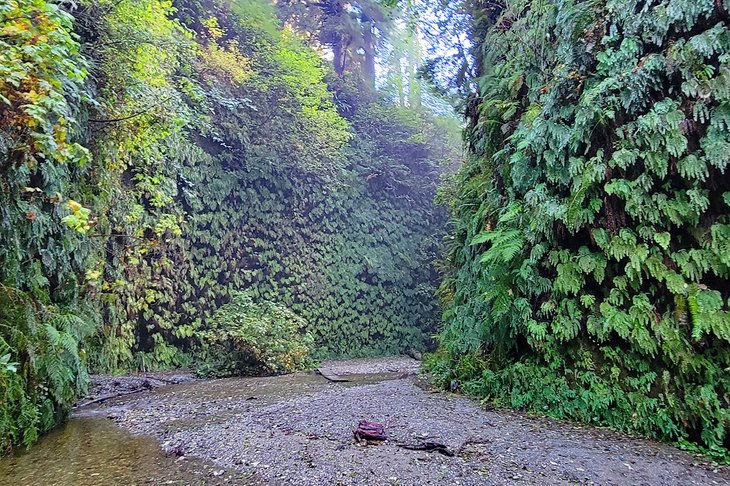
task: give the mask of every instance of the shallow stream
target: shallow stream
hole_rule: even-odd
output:
[[[415,376],[419,363],[409,358],[390,357],[322,363],[324,376],[306,372],[283,376],[189,381],[136,393],[140,385],[165,382],[173,377],[153,374],[123,377],[97,377],[89,401],[121,392],[129,394],[81,407],[66,425],[43,437],[31,450],[0,460],[0,486],[212,485],[383,486],[423,486],[428,485],[495,486],[602,484],[644,484],[650,486],[730,486],[730,469],[667,445],[581,424],[525,415],[510,410],[485,410],[479,403],[462,396],[430,390],[422,377]],[[353,427],[363,418],[384,425],[388,440],[377,443],[358,443],[353,440]],[[453,452],[446,455],[417,447],[435,443]],[[348,378],[347,383],[326,379]]]
[[[251,401],[252,406],[263,406],[294,396],[310,393],[331,385],[324,377],[311,373],[299,373],[278,377],[235,378],[195,381],[161,388],[141,394],[112,399],[101,405],[81,409],[64,425],[46,435],[28,451],[21,451],[12,457],[0,459],[0,486],[50,485],[69,486],[160,484],[262,484],[255,478],[220,468],[209,462],[189,457],[180,458],[165,453],[156,439],[145,435],[134,435],[117,425],[110,418],[126,409],[126,401],[131,397],[150,403],[189,400],[212,405],[227,401],[244,398]],[[377,382],[398,377],[395,373],[348,374],[349,381],[339,386],[353,386]],[[204,410],[198,410],[194,419],[181,417],[175,421],[176,425],[194,426],[224,420],[227,414],[219,412],[209,417]]]
[[[71,485],[80,486],[156,484],[209,484],[224,474],[203,461],[187,458],[183,460],[166,456],[154,438],[132,435],[116,425],[106,417],[83,416],[71,418],[68,423],[45,436],[31,449],[13,457],[0,460],[0,484],[9,486],[38,485]]]

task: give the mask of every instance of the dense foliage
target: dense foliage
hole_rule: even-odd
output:
[[[431,203],[443,164],[459,158],[448,124],[425,113],[393,106],[352,72],[342,79],[291,30],[281,28],[274,7],[265,2],[188,0],[108,0],[61,3],[45,0],[11,0],[0,7],[0,449],[30,442],[61,419],[86,384],[86,368],[110,372],[191,364],[214,368],[212,348],[231,370],[287,371],[305,365],[312,348],[317,356],[391,353],[423,346],[436,321],[434,260],[445,216]],[[295,330],[304,337],[285,350],[275,344]],[[257,319],[269,329],[249,327]]]
[[[469,105],[467,139],[472,157],[441,196],[450,203],[457,228],[449,259],[452,268],[440,291],[447,306],[440,351],[430,364],[443,383],[483,397],[500,406],[508,406],[591,422],[666,439],[695,441],[719,453],[730,444],[730,285],[730,19],[727,2],[708,0],[562,0],[554,2],[513,0],[478,3],[474,15],[479,90]]]
[[[249,293],[236,292],[231,295],[231,301],[218,308],[212,317],[210,324],[202,336],[207,355],[203,365],[198,368],[198,374],[206,376],[241,374],[282,373],[306,369],[311,365],[312,337],[306,332],[307,322],[282,305],[272,302],[255,302]]]
[[[74,223],[84,225],[78,202],[66,198],[76,196],[88,169],[88,151],[71,140],[78,129],[76,118],[84,99],[85,62],[79,54],[78,38],[71,32],[72,17],[56,6],[43,1],[23,2],[9,1],[0,5],[0,183],[0,366],[0,455],[14,443],[29,444],[36,440],[38,433],[49,429],[67,412],[76,394],[84,390],[86,374],[78,342],[93,331],[94,313],[85,312],[84,279],[87,258],[92,252],[80,234],[62,224],[60,219],[77,216]]]

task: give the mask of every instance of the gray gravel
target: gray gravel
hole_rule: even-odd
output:
[[[412,373],[419,363],[408,358],[323,363],[332,373],[358,375],[357,381],[335,384],[316,374],[301,374],[264,378],[244,378],[191,382],[111,400],[91,413],[104,413],[131,432],[154,435],[168,452],[210,460],[218,467],[254,475],[269,484],[326,485],[529,484],[674,485],[730,485],[730,470],[665,444],[632,438],[605,430],[502,411],[485,411],[474,401],[458,395],[428,392]],[[362,418],[384,423],[389,440],[381,445],[357,445],[352,438],[352,427]],[[416,443],[425,440],[442,443],[456,453],[455,457],[400,448],[397,444]],[[376,373],[375,383],[359,379],[367,372]]]
[[[405,356],[397,356],[384,359],[380,358],[376,359],[370,358],[330,361],[324,361],[319,367],[328,371],[333,374],[342,376],[353,375],[389,373],[414,374],[418,372],[421,363],[415,359]]]

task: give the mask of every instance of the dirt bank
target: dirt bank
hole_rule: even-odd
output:
[[[85,413],[105,414],[130,431],[155,436],[170,454],[202,458],[221,468],[221,474],[249,475],[267,484],[328,485],[374,484],[383,485],[459,484],[463,485],[500,484],[703,485],[730,485],[730,470],[664,444],[632,438],[609,431],[500,411],[484,411],[477,403],[462,396],[425,391],[413,374],[418,363],[408,358],[326,363],[322,366],[332,373],[351,377],[353,381],[336,384],[316,374],[299,374],[266,378],[247,378],[189,382],[110,400],[87,408]],[[384,423],[389,440],[381,445],[362,446],[353,442],[352,427],[362,418]],[[427,441],[445,444],[455,456],[403,449],[398,444],[413,444]]]

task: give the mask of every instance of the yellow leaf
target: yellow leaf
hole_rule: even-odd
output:
[[[79,203],[73,200],[68,200],[67,202],[67,206],[75,213],[79,211],[82,207],[83,206]]]

